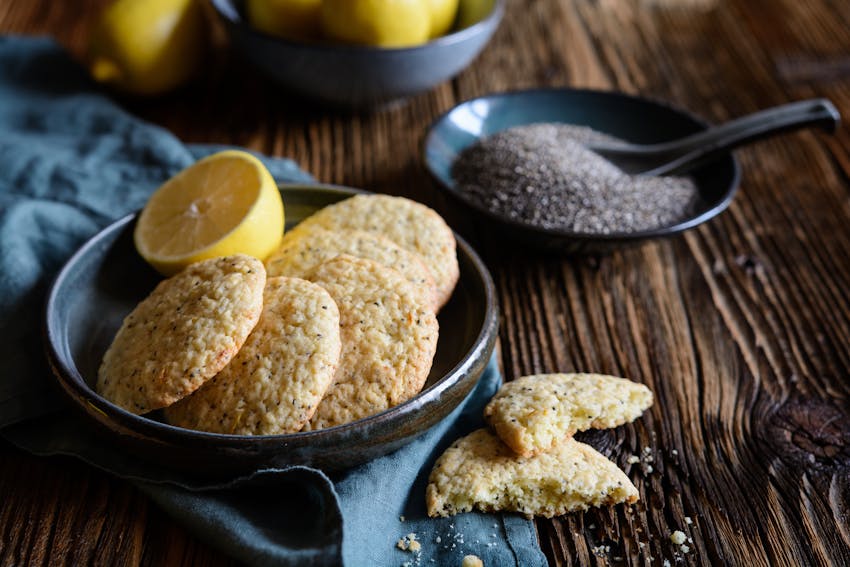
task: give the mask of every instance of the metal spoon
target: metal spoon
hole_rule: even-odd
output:
[[[648,145],[624,143],[590,143],[588,148],[606,158],[627,173],[653,176],[683,174],[717,155],[749,142],[772,136],[779,133],[809,126],[819,126],[828,132],[835,132],[840,122],[840,114],[832,103],[825,99],[810,99],[766,109],[673,141]]]

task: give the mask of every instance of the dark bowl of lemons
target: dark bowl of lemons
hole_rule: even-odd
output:
[[[458,74],[472,62],[493,35],[504,13],[505,0],[212,0],[212,4],[229,31],[232,45],[259,70],[283,88],[312,101],[340,107],[365,107],[377,105],[426,91]]]

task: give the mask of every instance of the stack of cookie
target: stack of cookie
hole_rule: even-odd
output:
[[[632,421],[653,404],[652,392],[643,385],[620,378],[596,374],[542,374],[519,378],[503,386],[485,408],[485,419],[492,429],[480,429],[457,441],[438,459],[430,476],[425,496],[429,516],[447,516],[476,509],[484,512],[507,511],[550,517],[598,506],[637,502],[638,491],[623,471],[591,447],[572,439],[574,433],[592,428],[612,428]]]
[[[285,235],[280,249],[265,262],[239,255],[200,262],[162,283],[125,319],[99,370],[97,391],[114,403],[138,415],[164,407],[166,419],[173,425],[212,432],[247,435],[270,435],[325,428],[360,419],[406,401],[422,389],[430,371],[438,340],[437,311],[450,297],[459,275],[454,234],[439,215],[425,206],[403,198],[363,194],[324,208]]]

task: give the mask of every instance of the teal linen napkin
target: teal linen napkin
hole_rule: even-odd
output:
[[[158,184],[200,157],[222,148],[215,146],[185,146],[167,131],[134,118],[96,91],[82,70],[50,39],[0,37],[0,337],[0,436],[37,455],[70,455],[132,482],[200,538],[250,565],[458,565],[465,553],[477,554],[488,565],[545,565],[532,522],[515,515],[466,514],[444,519],[427,519],[424,509],[424,489],[433,461],[454,439],[481,426],[481,411],[502,380],[492,360],[474,391],[449,417],[404,448],[362,466],[331,476],[307,467],[265,470],[215,486],[156,464],[142,462],[132,454],[98,439],[57,394],[43,353],[40,334],[42,308],[48,284],[66,259],[88,238],[115,219],[141,207]],[[287,159],[260,157],[278,181],[308,182],[312,178]],[[411,532],[423,543],[418,556],[395,548],[396,541]]]

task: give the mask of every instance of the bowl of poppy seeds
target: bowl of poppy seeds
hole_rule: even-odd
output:
[[[641,176],[628,174],[588,148],[587,144],[623,141],[645,144],[664,142],[706,129],[707,123],[687,112],[659,102],[614,92],[567,89],[543,89],[490,95],[463,102],[436,120],[426,135],[423,148],[426,167],[438,184],[457,202],[468,209],[492,237],[522,246],[564,253],[595,253],[653,238],[674,235],[705,222],[727,208],[738,186],[740,175],[738,162],[728,153],[698,167],[685,177]]]

